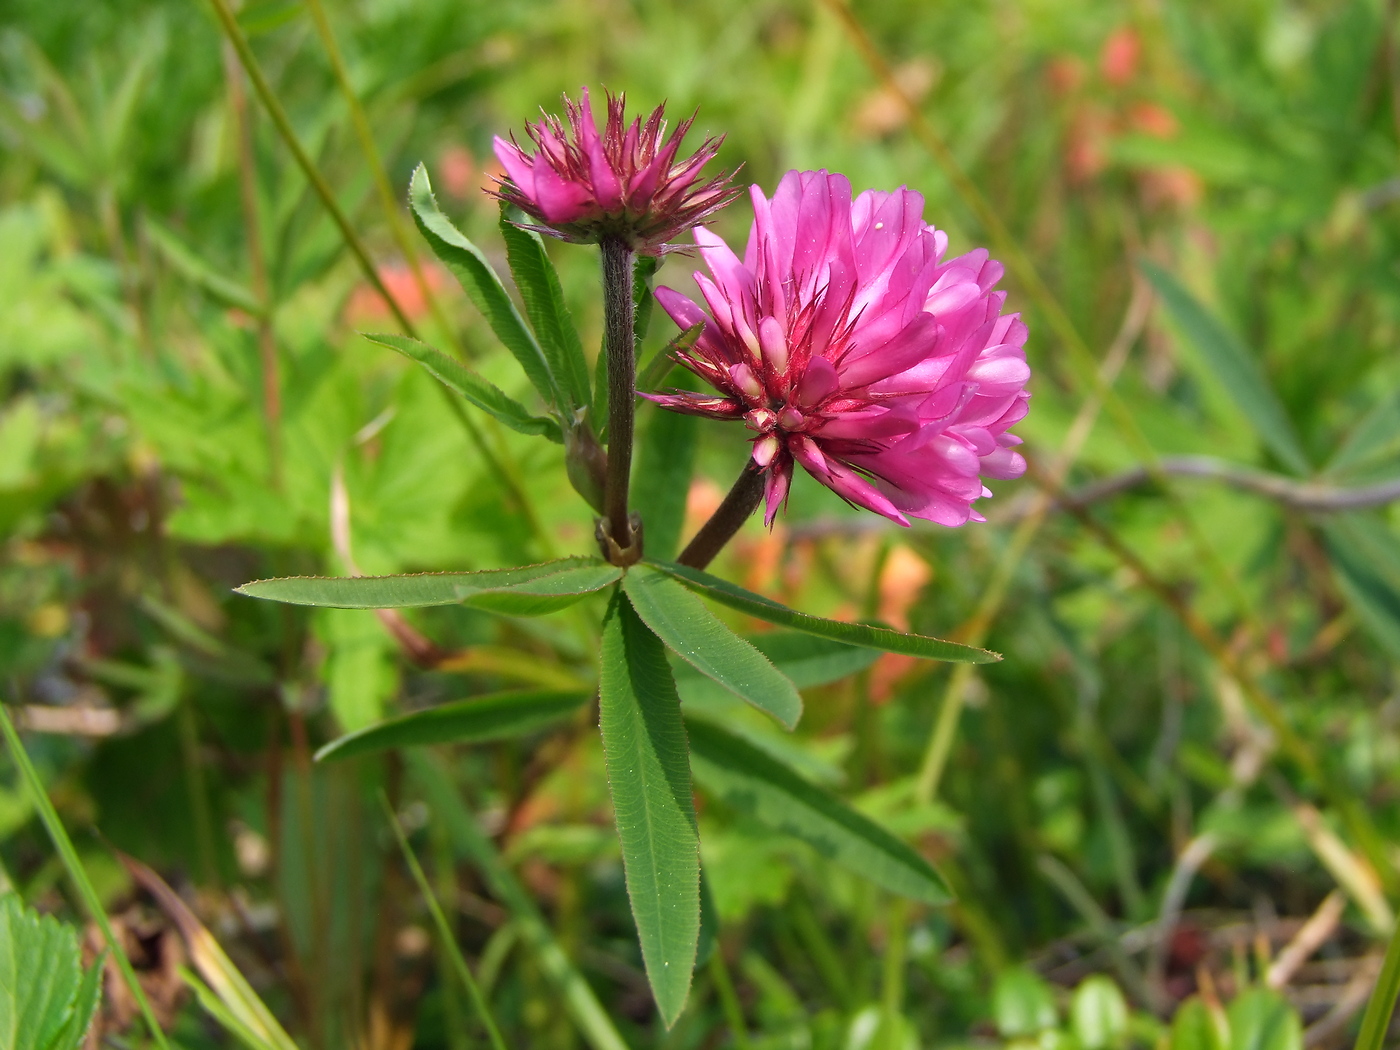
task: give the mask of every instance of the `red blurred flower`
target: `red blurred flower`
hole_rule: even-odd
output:
[[[579,103],[564,97],[568,128],[548,113],[536,124],[527,125],[527,134],[536,149],[532,152],[497,136],[494,151],[508,174],[492,194],[519,208],[536,221],[538,231],[576,243],[595,243],[608,236],[622,239],[635,251],[660,255],[668,241],[703,221],[738,195],[727,174],[704,182],[700,171],[715,155],[722,139],[706,139],[696,153],[677,161],[680,144],[695,119],[683,120],[667,139],[663,105],[652,112],[644,124],[639,116],[629,127],[624,122],[624,96],[608,94],[605,128],[598,132],[586,87]]]
[[[1132,27],[1124,26],[1116,29],[1107,37],[1100,52],[1099,64],[1101,73],[1106,81],[1113,86],[1122,87],[1132,79],[1136,72],[1141,53],[1140,37]]]
[[[439,156],[437,167],[440,184],[447,195],[460,200],[468,200],[476,186],[475,183],[478,171],[477,161],[469,150],[462,145],[452,145],[443,149]]]

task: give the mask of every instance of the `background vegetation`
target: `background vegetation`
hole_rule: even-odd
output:
[[[197,924],[212,933],[289,1034],[305,1047],[464,1048],[485,1038],[378,799],[386,791],[509,1046],[825,1047],[988,1044],[1263,1048],[1342,1045],[1356,1026],[1400,892],[1400,536],[1391,506],[1400,473],[1400,86],[1393,5],[1379,0],[881,3],[569,0],[254,0],[237,17],[300,139],[405,315],[519,398],[529,388],[450,277],[428,261],[401,208],[411,168],[425,160],[446,211],[492,255],[504,254],[481,186],[493,169],[489,143],[582,84],[607,86],[727,136],[720,160],[767,188],[790,166],[843,170],[857,187],[916,187],[956,251],[991,246],[1032,329],[1028,479],[998,483],[983,526],[897,530],[799,477],[787,515],[770,535],[753,523],[715,571],[805,609],[987,644],[1007,660],[975,672],[888,656],[843,679],[815,672],[797,733],[735,721],[933,858],[959,895],[950,908],[911,906],[702,793],[703,862],[720,933],[683,1018],[667,1033],[655,1017],[630,921],[597,737],[585,722],[520,740],[316,766],[318,745],[388,715],[503,687],[595,678],[594,616],[512,621],[453,607],[384,620],[369,612],[291,610],[234,596],[230,587],[262,575],[495,567],[590,549],[592,516],[567,486],[561,452],[451,411],[422,371],[355,333],[395,327],[202,3],[122,0],[99,5],[3,0],[0,27],[0,689],[84,866],[172,1039],[188,1049],[225,1045],[256,1008],[194,989],[220,966]],[[74,923],[84,916],[16,767],[0,758],[0,885]],[[688,528],[717,501],[747,453],[732,427],[697,427]],[[591,252],[554,252],[575,319],[595,347],[601,324]],[[134,1002],[109,964],[98,1027],[110,1046],[141,1039]],[[691,456],[691,446],[646,409],[647,455]],[[356,126],[361,111],[389,178],[388,213]],[[715,227],[737,241],[749,222],[741,201]],[[657,279],[683,283],[692,263],[673,255]],[[116,851],[158,870],[181,901]],[[658,318],[648,348],[674,334]]]

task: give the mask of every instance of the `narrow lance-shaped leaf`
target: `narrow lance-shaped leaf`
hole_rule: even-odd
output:
[[[412,574],[377,577],[288,577],[255,581],[236,588],[237,592],[253,597],[301,605],[358,609],[403,608],[464,603],[493,611],[517,615],[537,615],[570,605],[618,580],[621,570],[596,558],[569,558],[531,566],[498,570]]]
[[[600,723],[608,777],[623,856],[626,883],[648,978],[664,1023],[671,1027],[685,1005],[696,956],[700,921],[698,832],[694,812],[685,732],[678,698],[662,644],[633,610],[626,594],[616,591],[603,625],[600,691]]]
[[[632,486],[632,500],[645,525],[645,548],[655,556],[670,559],[678,551],[698,439],[700,421],[697,417],[665,410],[653,405],[642,428]]]
[[[535,387],[547,403],[562,409],[565,402],[544,352],[515,307],[498,276],[481,251],[450,222],[437,206],[425,168],[421,163],[413,175],[410,187],[410,204],[417,226],[437,256],[457,278],[500,340],[517,359]]]
[[[623,579],[623,586],[637,614],[666,645],[701,672],[752,705],[771,714],[789,728],[795,726],[802,713],[802,699],[794,686],[756,648],[737,636],[705,607],[697,597],[670,577],[644,564],[632,568]]]
[[[675,355],[689,350],[703,333],[704,326],[702,322],[685,329],[655,354],[641,370],[637,382],[637,391],[642,392],[653,392],[662,382],[675,366]]]
[[[702,571],[685,566],[648,559],[647,563],[675,578],[703,596],[762,620],[848,644],[941,661],[980,664],[996,662],[1002,658],[999,654],[978,648],[927,636],[907,633],[872,625],[831,620],[804,614]]]
[[[1257,362],[1235,334],[1208,311],[1168,272],[1145,260],[1140,260],[1139,266],[1161,298],[1163,304],[1183,334],[1196,346],[1204,362],[1225,388],[1265,445],[1289,468],[1299,474],[1308,474],[1311,469],[1291,421]]]
[[[944,903],[951,897],[937,872],[912,848],[840,799],[813,784],[763,750],[708,721],[687,716],[692,768],[702,787],[736,809],[749,814],[775,830],[796,836],[825,856],[890,891],[929,903]]]
[[[1342,591],[1364,627],[1396,658],[1400,658],[1400,543],[1384,524],[1364,515],[1349,514],[1326,517],[1322,523],[1328,554]]]
[[[544,436],[557,443],[564,442],[561,427],[555,419],[531,415],[527,409],[484,378],[446,354],[426,344],[408,337],[395,334],[377,334],[361,333],[370,341],[391,349],[415,361],[447,387],[512,429],[524,434]]]
[[[314,756],[317,761],[338,760],[399,747],[489,741],[525,735],[557,722],[576,711],[592,694],[588,690],[530,690],[496,693],[439,705],[392,718],[341,737],[322,747]]]
[[[588,407],[591,401],[588,368],[581,341],[566,304],[556,270],[548,257],[542,236],[532,230],[522,229],[510,221],[503,205],[500,227],[506,245],[508,264],[539,342],[566,396],[569,410]]]

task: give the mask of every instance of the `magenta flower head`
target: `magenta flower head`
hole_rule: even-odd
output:
[[[755,218],[742,262],[717,236],[698,228],[694,236],[712,277],[695,274],[710,313],[668,287],[657,290],[658,301],[682,329],[703,323],[703,334],[678,360],[717,389],[720,397],[673,391],[650,399],[677,411],[723,419],[742,419],[753,432],[753,461],[766,471],[766,521],[769,525],[788,494],[794,462],[847,500],[907,526],[911,516],[954,527],[982,517],[971,504],[989,493],[981,478],[1015,478],[1026,469],[1009,428],[1027,414],[1026,328],[1016,314],[1001,314],[1006,293],[993,290],[1004,270],[981,249],[946,261],[947,235],[923,221],[923,197],[902,187],[892,193],[867,191],[852,200],[850,183],[838,173],[793,171],[783,176],[771,201],[752,186]]]
[[[607,237],[618,238],[635,251],[659,255],[672,238],[702,222],[738,195],[727,174],[705,181],[700,172],[715,155],[723,139],[707,138],[693,155],[677,160],[680,145],[695,118],[682,121],[667,139],[663,104],[643,122],[639,116],[629,127],[624,122],[624,95],[607,95],[607,119],[601,134],[596,125],[586,87],[579,103],[563,98],[569,125],[546,113],[538,124],[527,125],[527,135],[536,148],[532,154],[513,139],[494,138],[494,150],[507,174],[494,195],[516,206],[537,221],[539,231],[575,243],[595,243]]]

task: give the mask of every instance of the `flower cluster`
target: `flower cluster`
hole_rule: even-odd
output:
[[[1016,314],[1001,314],[1006,293],[993,290],[1004,270],[981,249],[946,260],[947,235],[923,221],[923,197],[906,189],[852,195],[849,181],[838,173],[793,171],[784,176],[771,200],[753,186],[754,222],[742,262],[718,237],[701,228],[693,233],[711,276],[694,275],[710,313],[673,289],[659,288],[657,299],[680,327],[705,326],[693,347],[676,358],[715,388],[720,397],[680,391],[650,396],[666,408],[714,418],[741,420],[754,432],[752,460],[766,471],[766,521],[770,524],[788,492],[795,462],[847,500],[907,526],[911,516],[951,526],[982,518],[971,504],[989,493],[981,478],[1016,478],[1026,469],[1009,429],[1027,413],[1026,327]]]
[[[564,98],[568,127],[551,114],[526,129],[536,151],[527,151],[513,139],[494,138],[494,150],[507,174],[495,194],[539,222],[538,231],[576,243],[595,243],[605,238],[617,238],[635,251],[658,255],[667,250],[667,243],[732,201],[739,194],[726,174],[705,181],[700,172],[716,153],[723,139],[708,138],[690,157],[677,160],[678,150],[694,119],[683,120],[667,139],[663,105],[654,110],[644,123],[639,116],[629,127],[624,121],[624,96],[607,96],[607,118],[601,133],[596,125],[586,88],[579,103]]]

